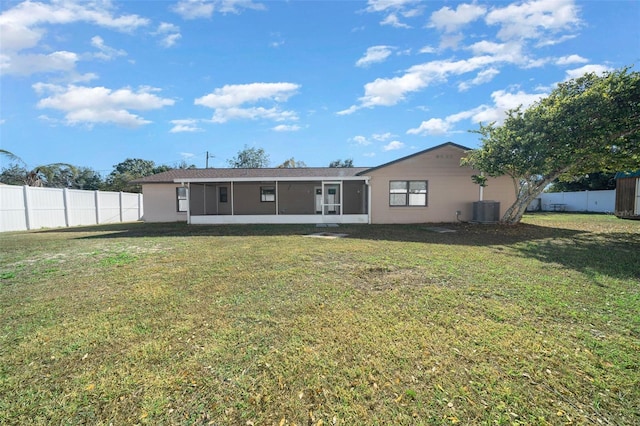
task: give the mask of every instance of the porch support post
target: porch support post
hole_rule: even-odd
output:
[[[276,216],[279,215],[279,189],[278,182],[276,179],[275,184],[275,214]]]
[[[231,214],[233,217],[234,213],[234,181],[231,181],[230,184],[230,189],[231,195],[230,193],[231,203]]]

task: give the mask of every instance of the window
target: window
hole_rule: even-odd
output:
[[[427,206],[427,195],[428,181],[390,181],[389,204],[391,206]]]
[[[228,188],[226,187],[220,187],[219,190],[219,201],[220,203],[224,203],[228,202]]]
[[[187,188],[185,187],[178,187],[177,189],[176,187],[177,205],[177,211],[180,212],[186,212],[187,210],[188,205],[187,194]]]
[[[275,202],[275,188],[273,187],[260,187],[261,201],[262,202]]]

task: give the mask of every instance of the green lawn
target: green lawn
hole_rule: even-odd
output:
[[[318,229],[313,226],[189,226],[182,224],[131,224],[0,234],[0,424],[231,424],[235,425],[526,424],[640,424],[640,221],[626,221],[603,215],[539,214],[527,216],[520,226],[453,224],[454,233],[436,233],[427,225],[395,226],[346,226]],[[349,234],[341,239],[305,238],[306,234],[325,231]]]

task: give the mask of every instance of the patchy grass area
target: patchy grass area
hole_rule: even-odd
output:
[[[602,215],[541,214],[528,216],[520,226],[453,224],[454,233],[436,233],[427,226],[342,226],[335,231],[349,235],[338,239],[302,238],[319,230],[312,226],[187,226],[183,224],[133,224],[0,234],[0,424],[236,424],[241,425],[474,424],[639,424],[640,416],[640,223]]]

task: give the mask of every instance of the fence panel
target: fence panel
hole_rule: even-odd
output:
[[[98,223],[112,223],[141,220],[142,215],[142,194],[76,190],[22,186],[0,185],[0,232],[85,225],[94,225]]]
[[[96,222],[95,191],[73,190],[67,190],[68,226],[94,225]]]
[[[99,209],[99,224],[112,223],[117,223],[121,221],[120,214],[120,194],[113,192],[99,192],[99,199],[98,203]]]
[[[593,212],[610,213],[615,211],[615,190],[603,190],[601,191],[589,191],[569,192],[547,193],[542,193],[538,202],[532,202],[532,210],[539,206],[542,211],[559,211],[582,212]]]
[[[29,211],[29,225],[31,229],[59,227],[66,226],[65,207],[63,191],[55,188],[48,188],[28,187],[27,204]]]
[[[125,193],[121,193],[122,197],[121,201],[122,215],[122,222],[134,221],[138,220],[143,214],[141,210],[142,209],[141,194]]]
[[[27,228],[24,198],[24,191],[23,187],[18,186],[0,185],[0,231],[11,231],[26,230]]]

